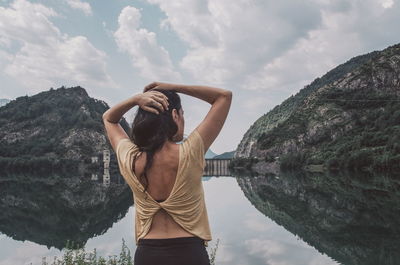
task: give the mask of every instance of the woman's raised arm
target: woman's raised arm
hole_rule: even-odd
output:
[[[204,151],[208,150],[211,145],[219,134],[224,124],[230,109],[232,98],[232,92],[229,90],[213,87],[205,86],[189,85],[173,84],[157,82],[154,82],[145,87],[143,91],[148,91],[155,88],[160,89],[171,90],[201,99],[211,104],[212,106],[204,119],[196,128],[203,139],[204,145]]]

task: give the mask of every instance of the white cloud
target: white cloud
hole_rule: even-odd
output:
[[[12,60],[13,56],[9,53],[5,51],[1,50],[0,51],[0,68],[3,68],[7,63],[7,62]]]
[[[268,97],[271,92],[286,95],[293,94],[316,78],[324,74],[329,70],[354,56],[376,49],[381,49],[400,41],[400,27],[398,27],[399,3],[392,0],[368,0],[362,1],[340,0],[278,1],[268,0],[241,0],[237,1],[219,0],[178,0],[174,1],[146,0],[150,3],[157,4],[167,17],[162,21],[161,29],[172,30],[188,45],[188,51],[180,63],[182,70],[187,72],[199,83],[207,83],[237,89],[263,91]],[[250,99],[240,104],[252,113],[261,113],[265,108],[259,97],[254,102]],[[276,98],[269,101],[276,103]]]
[[[83,2],[79,0],[67,0],[68,5],[72,8],[77,9],[83,11],[85,15],[89,16],[92,15],[92,10],[90,4],[86,2]]]
[[[139,70],[141,76],[153,80],[177,81],[181,78],[179,73],[175,71],[169,55],[168,51],[157,43],[156,34],[140,27],[141,14],[135,7],[127,6],[121,12],[118,19],[119,28],[114,34],[115,39],[120,50],[128,53],[131,58],[133,66]]]
[[[267,106],[274,103],[275,102],[272,102],[271,98],[260,95],[259,96],[255,96],[251,95],[253,96],[247,97],[242,99],[241,103],[243,107],[242,111],[243,110],[252,115],[253,116],[257,115],[258,111],[258,109],[262,108],[266,109]]]
[[[234,249],[228,245],[224,244],[220,242],[218,245],[217,255],[216,256],[215,260],[215,264],[237,264],[237,257],[234,255],[236,254],[237,256],[237,253],[235,253],[235,249]],[[213,245],[210,244],[209,246],[210,252],[208,253],[211,253],[211,248],[215,248],[215,246],[216,242],[215,241]]]
[[[15,249],[13,249],[12,253],[6,253],[8,254],[5,259],[0,260],[0,265],[28,264],[42,264],[42,257],[49,257],[51,258],[46,258],[47,262],[52,261],[54,255],[59,255],[60,251],[52,247],[49,250],[46,246],[42,246],[32,242],[26,241],[22,244],[18,243]]]
[[[250,254],[263,253],[263,255],[268,256],[274,256],[281,255],[285,253],[286,253],[286,249],[284,245],[279,242],[267,239],[263,240],[255,238],[251,239],[249,239],[244,242],[245,246],[247,247]]]
[[[381,3],[384,8],[389,8],[393,7],[394,3],[394,0],[381,0]]]
[[[181,67],[193,76],[197,81],[222,85],[243,84],[244,80],[263,68],[266,63],[278,57],[295,44],[298,39],[306,36],[308,31],[318,26],[320,22],[320,15],[317,7],[309,1],[292,1],[288,4],[277,1],[252,0],[230,1],[226,0],[204,1],[199,0],[177,1],[148,0],[148,2],[159,5],[168,17],[163,23],[163,27],[168,24],[189,47],[188,52],[181,62]]]
[[[274,224],[271,222],[267,222],[264,220],[260,220],[259,218],[255,218],[254,217],[254,215],[248,215],[244,220],[244,226],[249,230],[256,231],[259,233],[263,232],[270,231],[274,228]],[[253,218],[251,218],[249,217],[253,217]]]
[[[307,246],[302,245],[302,240],[298,244],[294,243],[290,243],[280,242],[275,240],[252,238],[244,241],[244,243],[246,250],[250,255],[257,256],[265,260],[265,264],[278,265],[300,264],[321,265],[334,265],[339,264],[325,255],[321,255],[320,253],[316,252],[314,248]]]
[[[13,43],[17,43],[20,47],[16,53],[7,52],[7,56],[1,56],[7,60],[2,66],[4,66],[4,72],[19,82],[32,91],[36,92],[47,88],[51,86],[65,85],[99,86],[104,87],[117,86],[106,71],[106,59],[107,55],[102,51],[94,47],[86,37],[82,36],[69,37],[68,35],[62,33],[48,18],[58,15],[54,10],[43,5],[31,3],[25,0],[16,0],[7,8],[0,8],[0,34],[3,40],[1,43],[4,47],[8,47]]]

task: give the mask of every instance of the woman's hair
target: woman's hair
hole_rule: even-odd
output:
[[[173,141],[173,136],[177,133],[178,127],[174,121],[172,115],[172,110],[175,109],[178,111],[178,116],[181,108],[181,101],[177,92],[172,90],[164,90],[152,89],[160,92],[167,96],[169,104],[168,110],[160,111],[159,114],[152,113],[144,110],[139,107],[133,120],[129,136],[131,140],[138,146],[140,151],[146,152],[147,156],[146,163],[143,174],[139,176],[140,180],[144,179],[146,184],[145,183],[144,193],[148,187],[147,171],[152,165],[154,153],[159,150],[167,139]],[[132,166],[132,170],[134,167],[136,158],[135,158]]]

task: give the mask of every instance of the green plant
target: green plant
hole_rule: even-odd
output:
[[[47,262],[46,257],[42,258],[42,265],[133,265],[134,263],[130,250],[126,245],[124,239],[122,239],[122,247],[119,256],[115,255],[112,255],[107,258],[102,257],[97,255],[96,247],[92,252],[87,252],[84,247],[80,247],[79,245],[72,242],[68,241],[66,243],[65,251],[62,257],[55,256],[51,263]],[[219,240],[218,238],[215,247],[210,249],[210,264],[215,265],[216,252],[218,248]]]
[[[215,265],[215,262],[216,252],[218,248],[219,240],[219,238],[218,238],[215,245],[215,248],[212,248],[210,251],[210,263],[211,265]]]
[[[66,249],[63,256],[59,258],[55,256],[53,262],[49,264],[46,260],[46,257],[43,257],[42,261],[42,265],[133,265],[133,261],[130,250],[126,245],[124,239],[122,239],[122,248],[118,258],[116,255],[109,256],[107,259],[100,256],[98,257],[96,249],[93,250],[93,252],[87,252],[84,247],[79,247],[79,245],[74,245],[74,242],[67,241]]]

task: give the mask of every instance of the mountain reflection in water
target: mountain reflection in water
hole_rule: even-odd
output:
[[[213,237],[212,248],[217,238],[221,240],[216,256],[216,265],[296,264],[334,264],[339,263],[349,265],[390,264],[398,264],[400,244],[400,205],[399,178],[387,176],[299,173],[286,173],[282,172],[278,175],[249,175],[233,172],[233,177],[221,176],[216,178],[212,171],[208,177],[203,177],[203,183]],[[40,245],[62,249],[68,239],[90,248],[96,245],[101,255],[117,254],[123,236],[128,241],[135,252],[135,245],[133,241],[134,209],[132,193],[121,177],[111,174],[110,182],[106,186],[102,180],[91,180],[91,177],[64,176],[6,175],[0,176],[0,234],[5,234],[8,238],[0,237],[0,264],[23,264],[15,261],[20,260],[26,265],[33,260],[40,260],[42,256],[62,255],[52,248],[48,252],[30,242],[34,242]],[[18,259],[24,246],[28,257]],[[3,247],[10,250],[1,252]]]
[[[101,183],[78,177],[56,176],[16,175],[0,176],[0,232],[16,240],[23,241],[27,240],[49,247],[55,247],[61,249],[66,246],[67,239],[83,246],[89,238],[102,234],[116,222],[126,215],[129,208],[133,203],[131,193],[127,185],[112,183],[108,188]]]
[[[252,176],[237,176],[237,182],[250,202],[262,213],[321,252],[326,254],[338,262],[348,265],[356,264],[358,265],[399,264],[400,258],[400,203],[399,178],[392,176],[375,176],[367,174],[351,175],[330,173],[326,174],[306,173],[282,173],[278,175]]]

